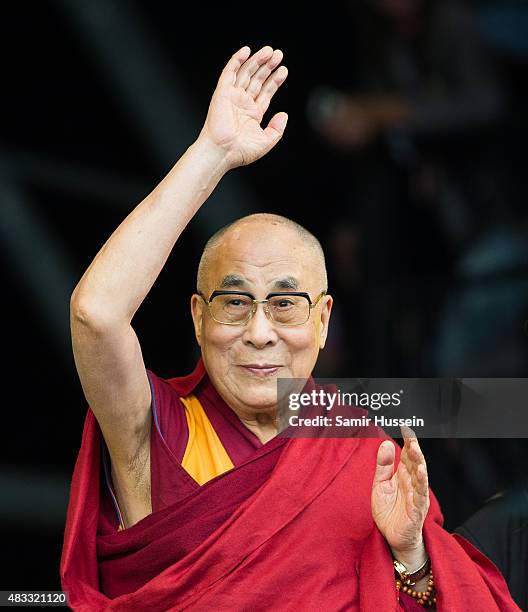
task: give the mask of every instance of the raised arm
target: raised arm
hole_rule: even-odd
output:
[[[211,100],[206,120],[198,137],[158,186],[130,213],[108,239],[82,277],[72,294],[70,312],[72,340],[75,362],[85,396],[99,423],[111,455],[113,480],[127,527],[151,513],[149,438],[151,393],[139,343],[131,324],[134,315],[157,278],[181,233],[227,171],[235,167],[251,163],[265,154],[281,139],[288,118],[285,113],[277,113],[263,129],[260,124],[272,97],[287,76],[287,69],[281,66],[282,52],[266,46],[250,57],[250,49],[245,46],[232,56],[222,72]]]

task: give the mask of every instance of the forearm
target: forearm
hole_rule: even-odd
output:
[[[162,181],[126,218],[113,233],[98,253],[80,280],[72,296],[72,307],[79,310],[84,317],[98,321],[122,322],[131,320],[157,278],[178,238],[194,215],[211,193],[227,170],[223,152],[205,139],[198,138],[188,149]]]

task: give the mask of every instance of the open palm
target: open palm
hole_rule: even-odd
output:
[[[202,135],[225,151],[230,168],[251,163],[266,154],[280,139],[286,126],[287,114],[282,112],[275,114],[263,130],[260,124],[273,96],[287,77],[288,71],[284,66],[279,66],[284,56],[280,50],[266,46],[251,56],[249,47],[243,47],[232,56],[222,72],[211,100]]]
[[[393,442],[386,441],[381,444],[378,453],[376,471],[373,484],[371,501],[373,519],[393,551],[411,550],[422,544],[422,528],[429,506],[429,491],[426,464],[417,440],[411,430],[407,429],[407,433],[402,429],[404,436],[404,445],[396,471],[394,473],[395,449]]]

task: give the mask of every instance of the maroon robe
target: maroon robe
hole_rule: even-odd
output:
[[[204,373],[202,361],[191,376],[164,381],[150,374],[154,405],[170,395],[167,384],[182,397],[201,388],[200,400],[213,425],[222,429],[224,446],[235,448],[237,432],[250,443],[234,461],[235,467],[200,486],[180,467],[181,433],[164,431],[177,416],[153,412],[151,443],[151,477],[153,513],[124,531],[117,531],[115,516],[101,483],[101,433],[91,409],[87,415],[80,452],[73,476],[61,565],[62,584],[75,610],[296,610],[422,610],[412,599],[396,591],[390,549],[372,520],[370,498],[380,438],[357,438],[285,439],[277,436],[264,445],[256,442],[222,400]],[[437,588],[438,610],[518,610],[500,573],[493,564],[462,537],[448,534],[441,526],[442,516],[434,495],[424,527],[424,539],[431,559]]]

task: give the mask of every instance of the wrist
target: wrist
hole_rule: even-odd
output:
[[[203,164],[208,166],[213,172],[221,177],[229,171],[233,167],[229,162],[229,155],[224,148],[212,141],[206,133],[202,130],[197,138],[189,148],[192,153],[198,157]]]
[[[417,545],[410,548],[402,549],[396,549],[391,547],[391,549],[394,559],[405,565],[409,572],[412,572],[422,566],[427,559],[427,554],[422,536],[420,541]]]

